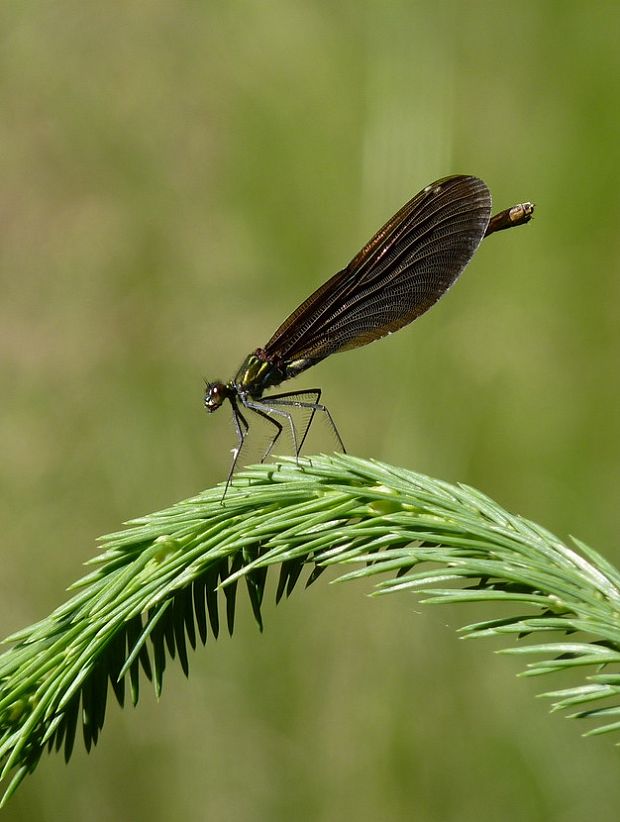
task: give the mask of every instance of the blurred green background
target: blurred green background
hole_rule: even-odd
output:
[[[203,378],[229,378],[249,351],[265,342],[291,309],[345,262],[406,199],[435,178],[459,172],[480,175],[492,189],[497,210],[527,198],[537,202],[537,217],[530,226],[488,239],[450,295],[412,327],[373,346],[330,359],[290,387],[321,386],[350,451],[479,487],[507,507],[565,536],[573,532],[618,563],[619,374],[620,162],[620,7],[615,3],[359,2],[112,2],[104,4],[64,0],[0,5],[0,262],[1,292],[0,519],[2,531],[1,634],[35,621],[61,602],[99,536],[133,516],[168,505],[226,477],[234,436],[227,412],[207,418],[202,407]],[[259,635],[244,603],[236,635],[193,655],[190,681],[171,668],[159,706],[146,688],[137,711],[111,709],[101,743],[89,757],[79,749],[68,768],[59,757],[46,757],[3,814],[6,820],[379,820],[615,820],[620,802],[620,759],[611,739],[581,740],[582,727],[551,716],[534,694],[569,682],[517,680],[518,660],[493,656],[493,643],[461,643],[453,628],[481,616],[472,610],[423,609],[409,596],[367,600],[368,586],[321,584],[266,612],[266,632]],[[318,429],[310,450],[330,449],[333,443]]]

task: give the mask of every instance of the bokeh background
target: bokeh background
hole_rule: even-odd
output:
[[[42,617],[58,604],[95,549],[94,539],[129,518],[168,505],[226,477],[234,436],[227,412],[207,418],[201,406],[204,377],[229,378],[247,352],[265,342],[291,309],[348,259],[406,199],[434,178],[457,172],[478,174],[489,184],[498,210],[526,198],[538,204],[533,224],[487,240],[451,294],[415,325],[380,344],[333,358],[297,381],[299,388],[321,385],[350,451],[481,488],[509,508],[561,534],[579,535],[617,563],[619,445],[620,165],[620,9],[616,3],[536,3],[278,0],[267,2],[90,2],[62,0],[0,5],[0,521],[1,525],[0,628],[3,635]],[[369,586],[330,586],[322,582],[266,613],[266,632],[259,636],[246,607],[240,609],[237,633],[193,655],[189,682],[172,667],[159,705],[146,688],[138,710],[111,708],[100,746],[88,757],[80,748],[67,768],[60,757],[46,757],[3,814],[6,820],[341,820],[613,820],[620,805],[620,759],[611,739],[581,740],[581,726],[550,715],[534,694],[569,682],[517,680],[518,660],[493,655],[493,643],[462,643],[453,629],[482,615],[472,610],[421,608],[411,596],[368,600]],[[332,448],[319,429],[310,450]]]

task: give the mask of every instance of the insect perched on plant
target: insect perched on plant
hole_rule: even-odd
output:
[[[405,326],[429,309],[450,288],[469,261],[483,238],[495,232],[526,223],[531,219],[534,207],[530,202],[517,205],[490,218],[491,195],[484,182],[474,176],[456,175],[441,179],[427,186],[397,212],[347,265],[319,288],[286,319],[267,344],[248,355],[233,379],[226,383],[219,381],[207,383],[204,401],[207,411],[214,412],[228,399],[238,440],[226,486],[226,493],[249,429],[245,411],[256,413],[276,429],[262,460],[270,454],[286,423],[290,429],[296,456],[300,453],[316,412],[324,413],[343,451],[344,445],[328,409],[321,402],[321,388],[264,395],[264,392],[298,375],[330,355],[365,345]],[[291,412],[292,408],[307,409],[311,414],[300,437]]]

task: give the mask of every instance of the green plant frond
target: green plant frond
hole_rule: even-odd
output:
[[[278,566],[276,601],[291,594],[303,576],[311,585],[329,565],[342,568],[339,583],[368,578],[376,581],[375,594],[411,591],[430,603],[478,602],[499,603],[515,611],[461,628],[464,637],[516,636],[520,643],[502,651],[540,657],[526,667],[527,676],[594,666],[584,685],[543,694],[554,701],[552,711],[581,707],[573,716],[603,722],[589,734],[619,730],[620,696],[620,573],[594,551],[575,539],[579,553],[538,525],[511,514],[474,488],[454,485],[380,463],[338,454],[251,467],[238,476],[222,505],[222,487],[214,488],[168,509],[130,521],[125,529],[102,538],[100,554],[88,562],[89,572],[71,587],[72,597],[47,618],[10,636],[0,657],[0,763],[7,801],[26,774],[34,770],[44,750],[62,750],[69,760],[79,731],[88,751],[103,730],[108,693],[123,707],[128,697],[135,706],[145,680],[161,695],[166,665],[174,659],[188,675],[190,651],[218,636],[222,619],[233,634],[238,592],[244,589],[257,624],[262,631],[262,605],[270,566]],[[593,707],[604,698],[619,703]],[[546,638],[541,644],[530,641],[538,633]],[[558,633],[558,641],[546,641],[552,632]]]

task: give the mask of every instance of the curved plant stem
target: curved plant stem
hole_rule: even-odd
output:
[[[510,604],[513,613],[464,627],[464,636],[512,635],[506,639],[527,639],[504,652],[536,656],[524,671],[529,676],[585,667],[583,685],[546,693],[555,700],[554,709],[575,709],[571,716],[597,718],[600,724],[588,733],[602,733],[620,729],[620,673],[609,665],[620,661],[620,573],[590,548],[575,540],[578,552],[538,525],[507,512],[482,493],[376,462],[336,455],[256,466],[238,475],[223,504],[220,486],[167,509],[129,522],[124,530],[102,538],[103,552],[89,563],[93,571],[72,586],[75,595],[48,617],[4,640],[10,646],[0,657],[0,761],[7,800],[27,773],[33,771],[45,749],[62,748],[69,759],[79,724],[88,750],[103,728],[108,691],[123,705],[128,684],[129,698],[136,705],[143,676],[152,681],[159,695],[167,660],[175,657],[188,673],[188,648],[219,634],[221,615],[232,634],[238,583],[244,581],[257,623],[262,629],[261,606],[269,567],[279,566],[277,599],[293,590],[306,564],[312,567],[307,582],[313,582],[326,566],[337,565],[345,572],[339,582],[376,575],[379,596],[407,589],[426,592],[424,602],[501,602]]]

